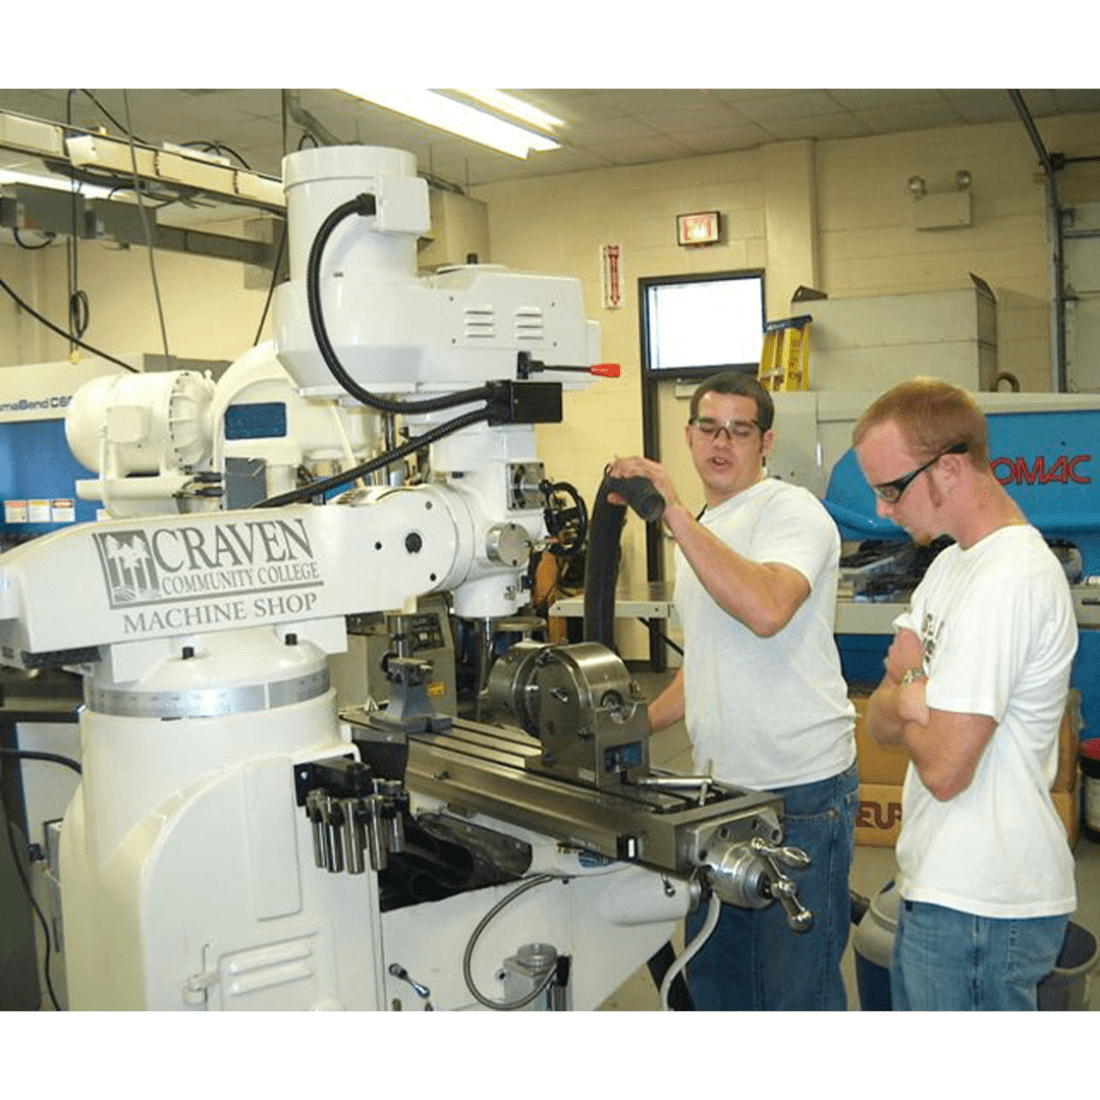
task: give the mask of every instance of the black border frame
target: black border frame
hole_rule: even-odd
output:
[[[752,278],[759,278],[761,287],[761,345],[766,325],[766,286],[764,269],[756,268],[669,276],[642,277],[638,279],[639,325],[641,376],[642,430],[643,456],[660,462],[658,385],[663,381],[679,382],[700,381],[714,373],[724,370],[758,371],[759,362],[736,364],[716,364],[666,370],[653,370],[649,358],[649,312],[648,291],[651,286]],[[646,524],[646,577],[650,583],[664,580],[660,524]],[[666,647],[657,621],[649,623],[650,641],[650,662],[653,671],[662,672],[667,668]]]
[[[643,376],[649,375],[660,378],[702,378],[722,370],[757,370],[759,362],[705,364],[694,367],[658,369],[651,365],[648,335],[649,307],[648,292],[651,287],[696,283],[708,283],[746,279],[759,279],[761,287],[761,342],[767,321],[765,273],[763,269],[744,269],[733,271],[723,271],[659,277],[644,277],[638,279],[638,290],[641,348],[641,361]]]
[[[682,247],[702,247],[720,242],[723,220],[719,210],[700,210],[677,215],[677,244]],[[704,241],[689,241],[683,239],[683,223],[685,219],[698,217],[712,215],[714,219],[714,237]]]

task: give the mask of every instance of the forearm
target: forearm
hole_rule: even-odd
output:
[[[917,633],[905,627],[900,627],[886,656],[884,677],[871,697],[868,707],[868,728],[874,741],[884,745],[902,743],[907,721],[927,725],[928,711],[925,694],[926,678],[923,669],[923,647]]]
[[[994,721],[990,716],[929,710],[926,699],[926,681],[918,679],[906,684],[900,684],[888,675],[874,692],[868,705],[868,729],[873,739],[880,745],[902,745],[925,786],[937,799],[946,800],[954,797],[969,786],[981,754],[995,727]]]
[[[770,636],[785,626],[801,601],[793,601],[787,587],[779,582],[774,567],[753,561],[736,552],[695,519],[680,503],[665,512],[665,522],[689,564],[713,599],[727,612],[759,636]]]
[[[928,727],[905,717],[902,712],[904,708],[903,693],[915,689],[923,689],[923,684],[914,683],[903,687],[887,676],[872,695],[868,705],[867,726],[873,740],[881,746],[900,745],[905,751],[927,786],[936,758]]]
[[[679,669],[670,684],[647,706],[650,733],[657,733],[683,718],[685,713],[683,669]]]

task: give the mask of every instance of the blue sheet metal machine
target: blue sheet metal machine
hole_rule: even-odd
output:
[[[1083,721],[1093,736],[1100,728],[1100,589],[1100,469],[1093,449],[1100,436],[1100,410],[1061,410],[1048,412],[988,413],[992,472],[1051,544],[1062,548],[1078,611],[1080,642],[1070,685],[1081,692]],[[909,542],[906,532],[876,514],[875,499],[859,469],[854,451],[848,450],[833,468],[823,503],[837,523],[844,541],[884,540],[888,548]],[[850,683],[876,684],[881,677],[882,661],[890,644],[890,634],[837,634],[844,674]],[[880,593],[874,598],[905,603],[907,591]],[[908,577],[910,591],[920,576]]]

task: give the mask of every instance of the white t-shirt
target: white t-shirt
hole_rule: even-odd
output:
[[[677,547],[675,602],[684,633],[685,722],[692,743],[695,768],[704,773],[710,764],[714,778],[738,785],[764,790],[822,780],[844,771],[855,760],[854,709],[848,699],[833,635],[840,545],[837,527],[818,500],[806,489],[767,478],[703,514],[700,522],[736,552],[758,563],[780,563],[797,569],[810,583],[811,592],[786,626],[771,638],[761,638],[721,608],[708,593]]]
[[[1034,526],[1006,526],[995,531],[965,551],[955,544],[937,555],[912,598],[910,609],[894,623],[917,632],[924,644],[928,707],[943,711],[987,715],[998,723],[967,790],[941,803],[927,790],[912,762],[907,771],[902,800],[902,828],[897,847],[902,897],[992,918],[1052,916],[1072,912],[1076,905],[1073,857],[1049,792],[1057,769],[1058,737],[1078,635],[1072,601],[1063,569]]]

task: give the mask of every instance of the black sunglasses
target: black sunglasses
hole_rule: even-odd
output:
[[[917,476],[932,466],[946,455],[968,453],[969,447],[967,443],[958,443],[938,453],[934,457],[924,464],[910,472],[894,480],[872,486],[872,490],[878,498],[889,504],[896,504],[907,487],[914,481]]]

